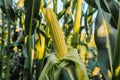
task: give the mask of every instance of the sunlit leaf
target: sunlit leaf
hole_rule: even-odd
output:
[[[98,16],[100,18],[97,18],[95,28],[95,39],[98,50],[98,56],[97,54],[98,63],[100,67],[102,72],[103,72],[104,76],[106,79],[108,78],[106,74],[108,69],[110,68],[110,69],[112,73],[112,56],[113,56],[112,54],[114,49],[115,41],[112,40],[111,38],[112,38],[116,39],[116,35],[113,34],[116,33],[112,30],[115,30],[111,27],[110,26],[108,23],[107,19],[104,12],[103,12],[101,8],[98,0],[96,1],[95,1],[98,6],[98,11],[99,9]]]

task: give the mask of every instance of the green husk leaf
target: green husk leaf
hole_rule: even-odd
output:
[[[61,69],[68,65],[69,64],[71,63],[69,62],[73,62],[75,65],[75,69],[76,75],[78,80],[88,80],[88,78],[85,66],[81,60],[81,59],[76,49],[74,49],[70,51],[63,57],[64,58],[58,59],[54,53],[49,55],[48,61],[43,69],[43,70],[40,76],[39,75],[39,80],[59,80],[60,72],[61,74]]]

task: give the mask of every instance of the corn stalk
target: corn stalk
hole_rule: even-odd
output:
[[[3,12],[2,15],[2,34],[1,41],[1,45],[0,58],[0,65],[1,63],[0,68],[0,79],[2,79],[3,68],[4,64],[3,65],[4,61],[4,57],[3,56],[5,43],[4,40],[5,28],[5,19],[4,21],[5,18]]]
[[[80,21],[82,13],[82,12],[81,8],[82,10],[82,0],[78,0],[76,9],[76,13],[74,25],[73,33],[72,44],[73,42],[73,47],[77,47],[77,43],[79,42],[79,32],[80,28],[81,24],[80,26],[81,20]]]
[[[55,44],[55,46],[57,54],[55,55],[55,53],[49,55],[48,60],[46,64],[43,69],[39,78],[39,80],[45,80],[49,79],[56,80],[62,79],[60,78],[63,77],[64,80],[70,79],[74,79],[72,80],[76,79],[77,76],[77,80],[88,80],[88,78],[85,66],[82,62],[80,57],[77,51],[78,50],[76,50],[72,48],[70,49],[72,50],[68,51],[66,46],[63,33],[60,29],[59,24],[57,21],[57,18],[55,14],[51,9],[48,8],[46,9],[45,10],[46,13],[45,14],[46,20],[48,24],[52,37],[53,41]],[[71,68],[71,65],[73,65],[69,62],[73,62],[75,64],[74,67],[76,68]],[[60,76],[60,74],[64,74],[63,76]],[[61,69],[64,69],[62,73],[61,70]],[[66,71],[67,73],[64,72]],[[56,56],[57,55],[57,58]]]
[[[31,79],[32,73],[32,68],[33,58],[33,54],[32,49],[33,51],[32,41],[33,43],[32,30],[33,29],[32,26],[33,28],[32,24],[34,12],[35,2],[35,0],[32,0],[32,2],[30,2],[27,0],[25,0],[25,7],[27,10],[25,16],[26,14],[26,20],[25,24],[26,34],[28,35],[27,38],[27,49],[28,59],[27,57],[28,61],[28,69],[25,80],[27,77],[27,79]],[[29,5],[27,5],[27,3],[28,1]],[[30,9],[31,13],[29,13],[29,11]],[[27,74],[28,74],[28,75],[27,76]]]

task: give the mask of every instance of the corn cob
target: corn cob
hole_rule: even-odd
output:
[[[64,39],[64,35],[60,28],[59,24],[57,20],[57,18],[55,14],[51,9],[47,8],[45,11],[46,13],[45,14],[46,20],[48,24],[52,37],[53,41],[55,45],[55,47],[57,51],[57,57],[59,58],[64,56],[67,52],[67,47]]]
[[[36,52],[35,57],[38,59],[42,59],[44,55],[45,47],[45,40],[44,36],[40,34],[40,39],[37,40],[35,44],[35,51],[36,49],[35,54]]]
[[[73,33],[72,44],[73,42],[73,47],[78,47],[76,46],[79,41],[79,31],[81,24],[80,25],[81,20],[80,22],[81,16],[82,12],[81,14],[82,10],[81,12],[82,6],[82,0],[77,0],[76,13],[74,25]]]

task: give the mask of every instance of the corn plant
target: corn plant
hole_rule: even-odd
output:
[[[0,0],[0,80],[120,80],[120,53],[119,49],[120,35],[120,9],[119,0]]]

